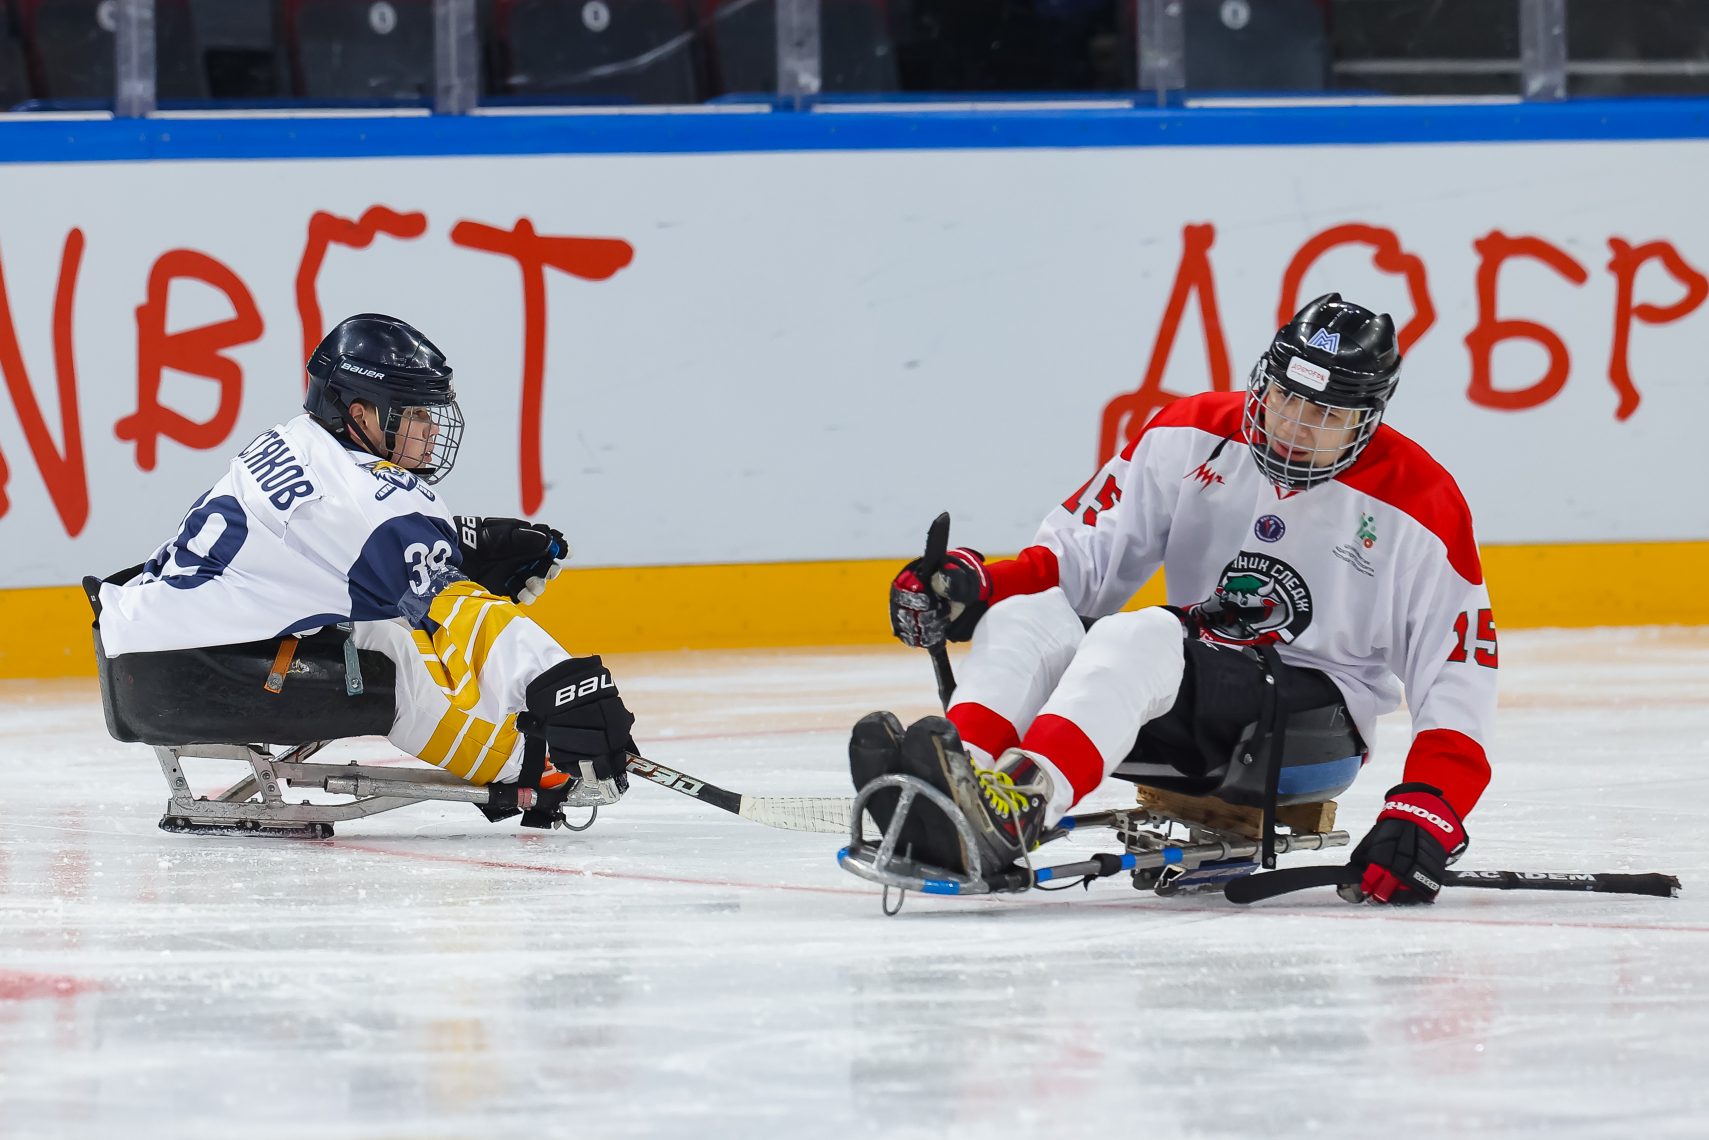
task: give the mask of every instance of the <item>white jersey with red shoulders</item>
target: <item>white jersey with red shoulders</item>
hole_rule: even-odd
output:
[[[1473,806],[1490,778],[1485,749],[1495,714],[1497,661],[1495,629],[1468,507],[1452,477],[1416,443],[1384,424],[1355,464],[1332,480],[1302,492],[1283,493],[1256,467],[1241,429],[1245,393],[1210,393],[1176,400],[1150,421],[1137,438],[1045,519],[1032,547],[990,569],[998,598],[1060,585],[1082,617],[1097,618],[1120,610],[1160,567],[1165,570],[1168,602],[1203,618],[1207,639],[1237,644],[1269,643],[1288,664],[1320,670],[1336,682],[1367,745],[1379,716],[1399,707],[1404,684],[1415,734],[1404,777],[1436,785],[1462,815]]]

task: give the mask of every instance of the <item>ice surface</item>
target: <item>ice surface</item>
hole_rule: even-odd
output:
[[[1468,868],[1671,871],[1686,882],[1680,900],[1458,890],[1427,912],[1348,907],[1325,890],[1240,910],[1218,899],[1161,899],[1110,879],[1085,892],[968,900],[911,898],[900,918],[883,918],[876,890],[835,866],[836,837],[773,831],[642,784],[584,836],[487,824],[467,805],[425,805],[342,825],[332,842],[195,838],[156,831],[166,792],[148,749],[107,738],[92,683],[11,682],[0,697],[0,1137],[178,1137],[727,1136],[1134,1137],[1382,1136],[1706,1137],[1709,1126],[1709,629],[1503,634],[1504,689],[1494,784],[1469,822]],[[844,795],[846,728],[872,707],[893,707],[906,719],[932,710],[926,657],[902,650],[654,655],[612,659],[650,755],[745,793]],[[1342,801],[1342,821],[1357,836],[1398,772],[1407,733],[1404,713],[1383,722],[1377,764]],[[383,741],[340,743],[324,757],[377,760],[396,755]],[[1047,851],[1065,856],[1098,848],[1079,836]],[[1093,806],[1125,802],[1120,785],[1102,790]],[[205,761],[206,789],[234,770]]]

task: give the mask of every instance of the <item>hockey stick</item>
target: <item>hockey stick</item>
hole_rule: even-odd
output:
[[[931,579],[942,565],[948,549],[948,537],[951,519],[947,510],[935,518],[929,527],[923,560],[926,576],[925,587],[929,594],[932,588]],[[947,711],[955,688],[955,680],[945,644],[941,642],[928,648],[941,704]]]
[[[1555,873],[1496,871],[1449,872],[1444,877],[1443,886],[1512,890],[1540,890],[1649,895],[1656,897],[1678,897],[1681,882],[1674,876],[1657,873]],[[1225,885],[1224,894],[1229,901],[1244,905],[1304,889],[1323,886],[1343,887],[1359,883],[1363,869],[1345,865],[1288,868],[1244,876]]]
[[[779,797],[745,795],[716,786],[637,755],[629,754],[627,770],[639,777],[722,810],[763,825],[779,829],[848,835],[851,828],[853,798]]]

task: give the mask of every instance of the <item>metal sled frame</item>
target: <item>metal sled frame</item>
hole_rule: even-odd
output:
[[[492,802],[492,788],[472,785],[445,771],[431,768],[414,769],[305,762],[329,742],[303,743],[274,753],[261,745],[215,744],[153,746],[171,793],[160,828],[172,832],[304,838],[331,838],[335,822],[369,816],[428,800],[486,805]],[[251,771],[216,796],[194,796],[180,762],[184,759],[217,759],[247,762]],[[563,804],[565,808],[588,807],[593,811],[583,824],[564,824],[572,830],[585,830],[597,814],[598,788],[575,788]],[[282,793],[285,788],[311,789],[352,797],[348,802],[328,804],[286,801]]]
[[[1022,891],[1056,881],[1076,882],[1128,872],[1135,888],[1167,896],[1220,889],[1226,882],[1257,870],[1262,839],[1145,807],[1065,816],[1043,839],[1040,846],[1072,832],[1101,827],[1113,828],[1124,851],[1067,864],[1039,867],[1030,860],[996,887],[985,881],[971,822],[949,796],[916,777],[892,774],[875,779],[860,790],[853,801],[850,843],[837,854],[842,868],[885,888],[883,904],[886,914],[897,914],[909,890],[931,895],[976,895]],[[922,795],[946,814],[973,863],[963,874],[900,857],[896,851],[904,821]],[[889,827],[876,844],[865,838],[862,816],[873,794],[888,787],[900,789]],[[1277,854],[1344,846],[1351,840],[1347,831],[1331,830],[1275,836]],[[892,888],[901,892],[894,906],[889,901]]]

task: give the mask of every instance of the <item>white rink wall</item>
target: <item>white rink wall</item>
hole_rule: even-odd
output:
[[[164,538],[237,447],[298,407],[305,347],[343,314],[377,309],[415,322],[450,355],[469,426],[456,476],[443,488],[457,510],[543,516],[573,535],[584,566],[626,566],[865,559],[909,554],[930,514],[952,508],[959,535],[997,551],[1023,546],[1047,508],[1081,485],[1109,446],[1155,406],[1153,397],[1242,383],[1284,310],[1332,288],[1412,324],[1405,376],[1389,420],[1430,447],[1461,480],[1487,544],[1689,541],[1709,537],[1699,443],[1709,398],[1699,361],[1709,327],[1709,222],[1699,201],[1709,142],[1651,141],[958,149],[0,163],[0,263],[9,311],[0,318],[3,587],[58,585],[138,560]],[[515,257],[527,228],[539,235],[531,271]]]

